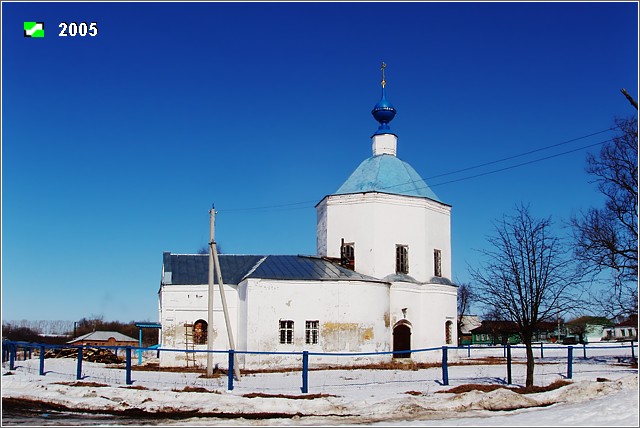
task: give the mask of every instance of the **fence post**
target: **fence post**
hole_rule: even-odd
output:
[[[234,369],[234,350],[230,348],[229,352],[228,373],[228,390],[230,391],[234,389],[233,381]]]
[[[447,346],[443,346],[442,349],[442,371],[443,385],[449,385],[448,373],[447,356],[448,350]]]
[[[468,358],[470,358],[471,345],[469,342],[468,347]]]
[[[507,352],[506,354],[507,348],[508,347],[504,344],[502,345],[503,347],[503,358],[506,358],[507,356]]]
[[[15,370],[15,365],[16,351],[17,345],[14,343],[13,342],[10,346],[10,350],[9,361],[10,361],[9,368],[11,370]]]
[[[572,379],[572,368],[573,350],[573,346],[568,346],[568,356],[567,377],[568,379]]]
[[[510,344],[506,344],[506,348],[507,368],[507,384],[511,384],[512,382],[512,377],[511,364],[512,360],[511,355],[511,348]]]
[[[125,348],[126,362],[126,382],[127,386],[132,384],[131,375],[131,348],[132,347],[128,346]]]
[[[304,393],[308,393],[308,351],[304,349],[302,357],[302,383],[301,392]]]
[[[586,343],[583,342],[583,358],[586,359],[587,359]]]
[[[634,349],[633,340],[631,340],[631,350],[632,358],[635,362],[635,353]]]
[[[40,345],[39,365],[39,375],[44,376],[45,374],[45,349],[44,345]]]
[[[543,359],[544,357],[543,344],[541,341],[540,346],[540,358]]]
[[[77,380],[81,380],[82,378],[82,365],[83,353],[83,349],[81,345],[78,349],[78,353],[77,358],[78,359],[77,366],[77,372],[76,376]]]
[[[142,333],[142,329],[140,326],[139,331],[139,345],[140,347],[138,351],[138,365],[142,365],[142,338],[143,340]]]
[[[23,360],[25,361],[27,360],[27,356],[28,352],[26,345],[24,348],[23,346]]]

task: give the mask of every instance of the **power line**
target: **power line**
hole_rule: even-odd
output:
[[[502,168],[457,179],[435,184],[418,187],[415,189],[420,189],[428,187],[435,187],[462,181],[501,172],[534,163],[539,162],[560,156],[572,153],[609,142],[614,140],[613,138],[602,141],[559,153],[517,164]],[[502,162],[563,145],[610,131],[617,128],[609,128],[600,131],[554,144],[496,160],[433,176],[427,178],[427,180],[463,172]],[[299,206],[311,203],[315,205],[316,199],[292,203],[268,205],[262,206],[242,208],[235,208],[220,210],[218,212],[233,212],[246,211],[269,210],[280,208],[285,209],[294,209],[309,208],[309,206]],[[406,185],[425,180],[414,180],[407,182],[381,188],[386,189]]]
[[[495,164],[527,155],[557,147],[597,135],[616,129],[617,128],[609,128],[590,134],[575,138],[551,145],[539,148],[518,154],[472,166],[449,172],[428,177],[422,180],[417,180],[386,187],[390,188],[407,185],[416,182],[418,182],[455,174]],[[451,182],[460,181],[461,180],[455,180]]]
[[[607,142],[613,141],[613,139],[609,139],[602,141],[560,153],[529,161],[495,170],[490,171],[470,176],[435,184],[428,186],[429,187],[434,187],[470,179],[479,177],[495,173],[500,172],[534,163],[564,155],[586,149],[592,147],[596,146],[601,145]]]
[[[293,203],[283,204],[271,205],[254,207],[242,208],[235,208],[218,210],[218,212],[223,212],[244,211],[250,211],[270,209],[279,208],[292,207],[298,205],[302,205],[314,202],[315,205],[316,200],[309,200],[307,201],[297,202]],[[299,208],[309,208],[307,207],[296,207]],[[297,209],[295,208],[287,208],[290,209]]]
[[[536,149],[530,151],[496,160],[454,171],[433,176],[426,178],[427,180],[453,174],[470,170],[494,164],[524,156],[541,151],[556,147],[604,133],[616,129],[614,128],[610,128],[580,137],[572,139],[559,143]]]

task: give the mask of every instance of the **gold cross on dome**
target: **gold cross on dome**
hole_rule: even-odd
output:
[[[382,62],[381,67],[382,75],[382,79],[381,83],[383,88],[384,88],[386,84],[385,77],[385,73],[386,63]]]

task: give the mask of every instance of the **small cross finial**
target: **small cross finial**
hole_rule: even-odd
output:
[[[385,77],[385,73],[386,63],[382,62],[381,66],[382,78],[381,84],[383,88],[385,87],[386,83]]]

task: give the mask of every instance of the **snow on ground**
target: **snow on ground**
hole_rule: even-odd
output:
[[[80,411],[123,412],[138,411],[176,413],[196,412],[201,417],[184,419],[157,419],[160,425],[353,425],[357,424],[397,426],[415,425],[434,426],[638,426],[638,393],[637,370],[619,362],[615,352],[589,350],[589,358],[581,358],[577,348],[574,352],[573,377],[570,385],[548,392],[523,395],[502,388],[491,392],[438,393],[459,385],[474,383],[487,384],[506,383],[505,363],[493,364],[454,365],[449,367],[449,386],[442,385],[442,371],[440,367],[416,370],[313,370],[309,372],[309,394],[317,398],[300,400],[301,372],[245,374],[232,391],[227,391],[227,377],[203,378],[197,373],[142,371],[132,371],[133,385],[125,385],[125,371],[121,368],[110,368],[103,364],[83,362],[83,382],[102,384],[107,386],[74,386],[77,363],[75,359],[45,359],[45,376],[38,376],[39,360],[15,361],[16,369],[9,373],[5,362],[2,371],[2,399],[36,400],[51,403]],[[535,384],[544,386],[567,376],[566,351],[550,352],[545,350],[545,359],[536,361]],[[523,359],[516,354],[512,368],[513,385],[523,385],[525,378]],[[299,399],[283,397],[245,397],[251,393],[294,396]],[[186,386],[204,388],[212,392],[178,392]],[[463,352],[451,353],[450,362],[465,360]],[[222,413],[234,418],[219,418]]]

